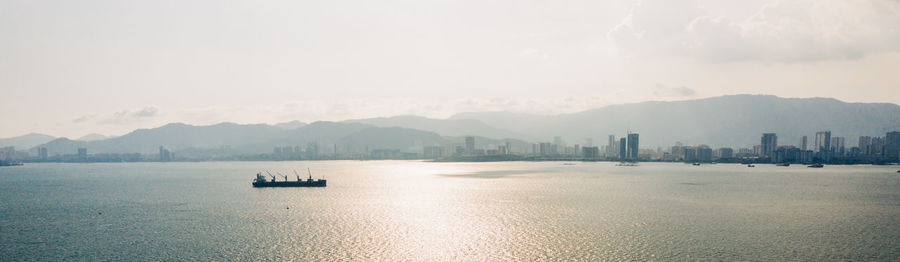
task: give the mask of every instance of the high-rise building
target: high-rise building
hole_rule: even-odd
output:
[[[424,146],[423,149],[423,156],[426,158],[438,158],[443,157],[444,147],[440,146]]]
[[[697,155],[698,152],[697,148],[689,146],[685,146],[684,148],[683,146],[683,155],[684,153],[683,160],[686,162],[694,162],[698,160]]]
[[[802,136],[801,138],[800,149],[806,151],[804,150],[808,150],[808,137],[806,136]]]
[[[885,139],[884,137],[872,137],[872,141],[870,147],[873,153],[871,154],[882,154],[883,152],[884,145]]]
[[[637,160],[638,158],[639,152],[638,147],[639,149],[639,134],[635,133],[632,133],[627,135],[627,147],[628,145],[627,153],[627,157],[628,159]]]
[[[469,136],[465,137],[465,144],[466,154],[473,154],[475,150],[475,138],[472,136]]]
[[[889,162],[896,162],[900,161],[900,131],[887,132],[884,140],[883,155],[885,159]]]
[[[48,156],[48,151],[46,147],[40,147],[38,151],[40,152],[38,152],[40,159],[45,160],[47,160]]]
[[[159,149],[159,161],[162,162],[166,162],[171,160],[171,155],[170,151],[164,148],[164,146],[160,146]]]
[[[552,154],[552,144],[547,142],[545,142],[539,144],[539,155],[543,156],[547,156]]]
[[[607,152],[607,156],[611,157],[617,155],[617,143],[616,139],[614,135],[609,135],[608,138],[608,142],[607,149],[606,154]]]
[[[772,157],[774,152],[777,148],[777,137],[775,133],[764,133],[761,139],[761,146],[760,157]]]
[[[9,146],[1,148],[0,151],[0,160],[15,160],[16,158],[16,152],[15,147]]]
[[[831,140],[831,132],[829,131],[821,131],[816,133],[815,142],[815,146],[814,151],[817,152],[825,152],[830,150],[831,146],[830,144]]]
[[[553,144],[557,146],[559,148],[564,148],[566,147],[566,143],[565,142],[562,138],[561,136],[554,136],[554,139]]]
[[[86,159],[87,157],[87,149],[85,148],[78,148],[77,150],[77,154],[78,158],[82,159]]]
[[[830,145],[830,151],[833,152],[838,155],[843,155],[845,151],[845,141],[844,137],[832,137]]]
[[[599,148],[597,147],[590,146],[586,146],[582,148],[582,155],[584,159],[590,160],[594,160],[598,158],[599,156]]]
[[[712,149],[705,145],[699,145],[697,149],[697,160],[701,162],[711,162],[712,160]]]
[[[624,137],[620,139],[620,140],[618,148],[619,150],[619,159],[622,160],[626,159],[627,157],[627,141]]]
[[[863,155],[869,155],[873,154],[872,146],[872,137],[870,136],[860,136],[858,140],[858,148],[860,149],[860,153]]]
[[[309,159],[318,159],[319,149],[318,143],[316,142],[308,142],[306,146],[306,154]]]
[[[721,158],[725,159],[729,158],[733,158],[733,149],[731,148],[724,147],[718,149],[718,157]]]

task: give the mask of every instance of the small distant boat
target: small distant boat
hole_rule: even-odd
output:
[[[616,165],[617,166],[625,166],[634,167],[639,165],[635,162],[621,162]]]
[[[573,163],[563,163],[563,165],[576,165]]]
[[[790,163],[778,163],[780,164],[776,164],[776,166],[780,166],[789,167],[790,165]]]
[[[822,168],[825,166],[822,164],[817,163],[817,164],[810,165],[807,167],[812,168]]]
[[[752,164],[748,164],[747,167],[754,167],[756,166]]]
[[[326,187],[326,179],[318,179],[314,180],[311,176],[310,172],[309,177],[306,181],[300,179],[299,174],[296,181],[288,181],[287,176],[281,175],[284,179],[284,181],[276,181],[276,177],[267,171],[266,171],[272,178],[271,180],[267,180],[266,177],[258,173],[255,179],[253,179],[252,186],[255,187]],[[294,173],[296,174],[296,170]]]
[[[698,162],[695,162],[691,164],[694,166],[698,166],[702,165]]]

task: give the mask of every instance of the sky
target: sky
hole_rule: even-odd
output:
[[[34,132],[76,138],[90,133],[121,135],[138,128],[151,128],[174,122],[203,125],[224,122],[269,124],[297,120],[305,122],[405,115],[445,118],[461,112],[504,111],[550,114],[575,112],[612,104],[693,99],[733,94],[769,94],[784,97],[830,97],[849,102],[900,102],[900,0],[808,0],[786,1],[739,0],[547,1],[521,0],[247,1],[210,0],[102,1],[0,0],[0,124],[0,138]]]

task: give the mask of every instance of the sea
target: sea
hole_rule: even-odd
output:
[[[900,261],[900,175],[898,166],[792,166],[720,164],[641,163],[637,166],[618,166],[611,162],[520,162],[452,163],[420,161],[287,161],[271,162],[71,163],[28,163],[24,166],[0,168],[0,261],[445,261],[723,261],[837,261]],[[257,173],[269,172],[282,180],[308,177],[328,179],[326,188],[252,188],[251,181]]]

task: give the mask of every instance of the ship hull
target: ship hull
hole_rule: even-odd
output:
[[[266,182],[254,182],[252,187],[326,187],[326,181],[322,180],[317,181],[288,181]]]

